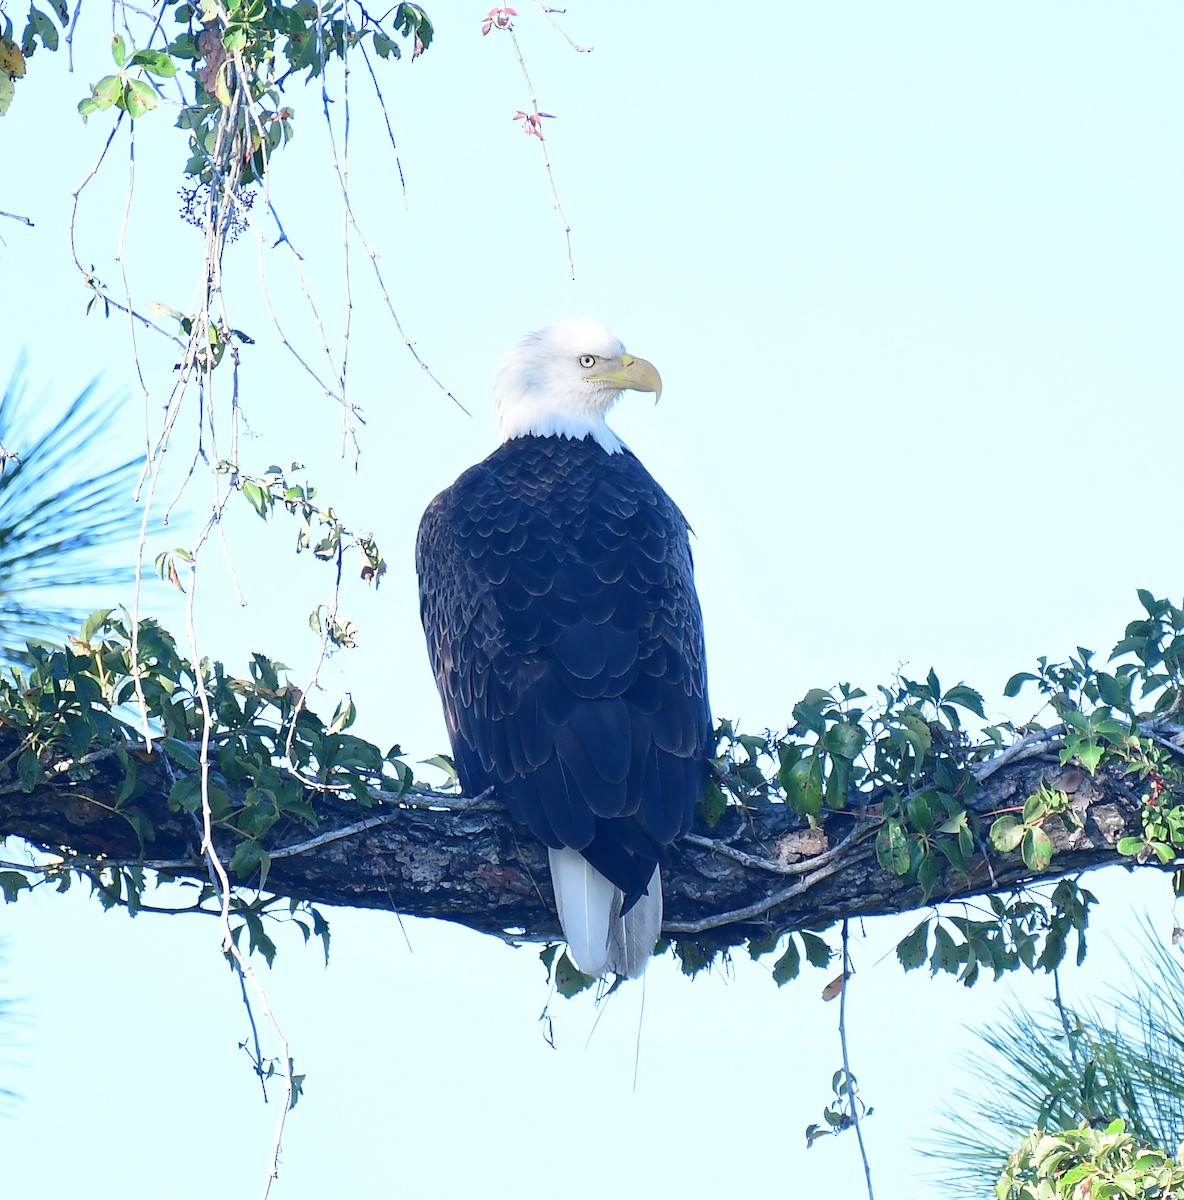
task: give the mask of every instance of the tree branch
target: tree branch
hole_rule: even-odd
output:
[[[374,908],[453,921],[499,936],[537,942],[559,936],[544,849],[490,798],[462,799],[452,794],[418,791],[395,802],[376,790],[367,809],[350,797],[309,789],[305,798],[319,816],[315,833],[298,819],[281,820],[264,841],[272,859],[266,883],[268,893],[323,904]],[[824,927],[839,919],[908,911],[928,903],[918,885],[887,872],[877,860],[873,842],[880,823],[877,812],[827,812],[813,829],[778,802],[747,808],[730,806],[713,829],[702,825],[673,849],[663,871],[668,935],[694,935],[704,949],[719,949],[787,930]],[[100,758],[80,773],[66,756],[43,764],[39,782],[25,792],[16,773],[17,732],[0,730],[0,836],[16,836],[80,869],[142,864],[163,878],[205,879],[198,831],[189,813],[171,811],[166,801],[177,773],[156,753],[136,752],[136,793],[122,807],[115,801],[124,777],[116,758]],[[1141,792],[1129,776],[1101,771],[1094,777],[1045,757],[1012,757],[996,770],[981,772],[972,815],[987,819],[999,810],[1017,808],[1043,784],[1068,794],[1069,812],[1044,821],[1057,852],[1045,876],[1034,875],[1016,854],[979,855],[967,877],[948,867],[940,874],[928,902],[981,895],[1122,860],[1115,847],[1119,837],[1141,834]],[[153,839],[143,848],[125,810],[150,822]],[[233,841],[219,848],[230,858]]]

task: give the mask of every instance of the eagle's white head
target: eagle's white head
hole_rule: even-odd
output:
[[[502,442],[525,435],[594,438],[610,454],[623,449],[620,439],[606,426],[606,413],[624,389],[661,393],[661,377],[650,362],[627,354],[621,341],[599,322],[584,319],[563,321],[531,333],[507,353],[496,370],[493,395]]]

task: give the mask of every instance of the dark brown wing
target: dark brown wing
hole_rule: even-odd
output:
[[[705,785],[711,732],[701,620],[685,518],[631,453],[608,454],[593,440],[527,437],[510,440],[433,501],[421,522],[417,547],[421,612],[462,786],[471,795],[491,785],[513,815],[550,847],[572,846],[626,893],[627,905],[643,892],[662,849],[687,831]]]

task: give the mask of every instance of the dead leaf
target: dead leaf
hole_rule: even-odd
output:
[[[849,973],[843,972],[830,981],[822,991],[821,998],[825,1001],[829,1001],[834,999],[842,993],[846,981]]]

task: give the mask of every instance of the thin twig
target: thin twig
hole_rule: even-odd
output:
[[[322,103],[332,159],[338,178],[349,226],[354,231],[365,253],[369,257],[384,304],[406,348],[420,368],[444,394],[466,414],[472,416],[469,411],[434,373],[419,353],[414,343],[408,336],[394,306],[378,263],[378,255],[371,247],[354,214],[348,188],[348,181],[338,154],[336,141],[330,116],[328,93],[322,82]]]
[[[971,768],[972,773],[980,784],[1003,767],[1013,762],[1041,756],[1064,745],[1064,725],[1045,730],[1033,731],[988,760]]]
[[[523,77],[526,84],[533,117],[527,121],[529,130],[539,140],[545,168],[553,198],[553,206],[563,226],[570,279],[575,280],[575,270],[571,240],[571,227],[559,197],[545,138],[542,132],[542,120],[547,115],[541,111],[512,22],[507,19],[504,23],[496,23],[495,28],[508,33]]]
[[[82,8],[82,0],[76,0],[75,7],[65,39],[68,53],[68,73],[72,75],[74,71],[73,48],[73,42],[75,30]]]
[[[840,852],[853,840],[855,833],[854,829],[830,853],[835,859],[789,886],[742,908],[694,921],[668,923],[663,926],[664,932],[675,934],[695,934],[757,917],[802,894],[832,875],[867,857],[871,852],[870,846],[856,852],[844,861],[838,858]]]
[[[198,652],[194,610],[197,571],[195,562],[190,569],[189,601],[187,607],[187,629],[190,651],[194,665],[195,691],[203,717],[200,762],[202,818],[202,854],[216,880],[216,887],[220,900],[220,920],[223,937],[223,950],[236,964],[242,977],[251,988],[280,1045],[285,1094],[275,1131],[267,1176],[262,1192],[262,1200],[267,1200],[272,1183],[277,1176],[280,1151],[286,1119],[295,1097],[288,1043],[271,1008],[267,995],[234,937],[230,922],[232,890],[226,869],[213,843],[213,819],[210,801],[210,734],[214,721],[207,687]]]
[[[262,1049],[259,1037],[258,1030],[246,985],[246,979],[235,962],[236,973],[239,979],[242,1002],[246,1010],[251,1031],[254,1048],[254,1063],[260,1083],[264,1104],[269,1102],[266,1086],[266,1080],[262,1067],[263,1060]]]
[[[849,921],[845,917],[842,924],[842,964],[843,980],[840,993],[840,1006],[839,1027],[841,1050],[846,1084],[851,1107],[851,1113],[865,1173],[868,1200],[874,1200],[874,1196],[870,1166],[861,1126],[856,1082],[850,1068],[845,1017],[847,992],[851,976],[849,949]]]
[[[409,205],[405,178],[385,100],[364,42],[359,42],[358,47],[369,72],[391,146],[395,156],[395,161],[406,210]]]
[[[732,847],[721,841],[695,834],[686,834],[682,841],[711,851],[734,860],[748,867],[782,875],[800,875],[808,873],[833,860],[847,843],[849,838],[825,851],[796,863],[783,863],[750,854]]]
[[[553,14],[566,15],[566,9],[559,9],[545,5],[541,0],[535,0],[536,5],[548,24],[578,53],[591,53],[594,47],[576,43],[571,37],[553,18]]]
[[[291,760],[291,749],[297,726],[298,718],[304,710],[307,696],[318,683],[319,675],[329,651],[329,642],[337,618],[342,576],[344,548],[339,541],[336,554],[336,565],[334,585],[330,600],[322,626],[320,648],[311,676],[300,691],[290,719],[284,750],[285,758]]]

